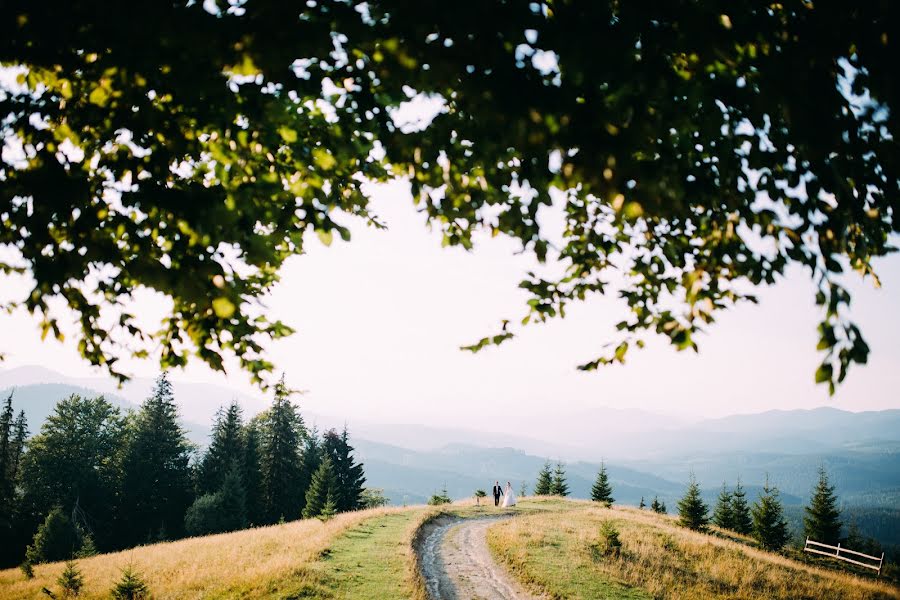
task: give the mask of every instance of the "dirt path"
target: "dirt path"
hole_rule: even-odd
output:
[[[539,600],[539,598],[525,591],[491,556],[487,546],[485,535],[488,528],[499,520],[509,518],[509,514],[488,517],[464,519],[457,517],[442,517],[426,525],[423,529],[417,549],[429,597],[433,600]]]

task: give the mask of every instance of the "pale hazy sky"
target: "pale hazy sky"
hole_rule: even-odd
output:
[[[854,275],[847,277],[854,295],[853,314],[873,350],[867,367],[856,367],[833,399],[824,387],[814,385],[817,310],[808,278],[798,270],[774,287],[760,291],[761,302],[725,313],[700,341],[701,353],[678,353],[660,341],[633,355],[626,364],[586,374],[575,370],[577,363],[594,358],[613,333],[613,325],[625,315],[623,305],[613,298],[595,298],[582,305],[572,306],[566,319],[526,329],[516,340],[473,356],[457,348],[496,331],[500,319],[521,317],[525,297],[516,287],[524,272],[535,265],[530,257],[515,254],[516,245],[505,238],[482,239],[474,251],[440,247],[440,234],[427,232],[402,182],[380,187],[375,196],[376,211],[389,223],[389,232],[353,226],[353,241],[325,248],[312,237],[306,255],[290,259],[282,273],[283,279],[268,302],[271,317],[281,319],[298,330],[295,335],[272,346],[270,355],[293,387],[309,390],[302,403],[315,412],[386,422],[422,422],[441,426],[492,423],[511,413],[536,418],[544,411],[580,414],[596,405],[644,409],[674,414],[713,416],[778,408],[808,408],[825,405],[851,410],[900,408],[900,259],[895,256],[876,262],[884,287],[877,291]],[[0,315],[0,348],[8,357],[0,369],[36,363],[76,377],[98,374],[79,359],[72,343],[40,342],[36,320],[24,314]],[[258,394],[236,368],[226,377],[194,364],[173,378],[217,383]],[[25,288],[21,281],[0,278],[0,297],[20,295]],[[133,374],[155,376],[153,363],[130,364]],[[149,298],[140,308],[146,314],[158,313],[160,303]]]

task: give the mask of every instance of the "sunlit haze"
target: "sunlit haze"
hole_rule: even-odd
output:
[[[382,232],[354,221],[352,242],[324,247],[313,235],[308,239],[306,255],[290,259],[267,305],[271,315],[296,328],[296,334],[271,346],[271,357],[292,387],[308,391],[302,405],[316,413],[387,423],[422,423],[541,435],[541,413],[587,415],[597,406],[647,410],[687,418],[829,405],[853,411],[899,407],[900,367],[900,261],[895,256],[876,263],[884,287],[879,290],[853,273],[845,278],[854,295],[853,313],[872,349],[868,366],[855,368],[832,399],[825,388],[814,384],[817,311],[809,278],[797,269],[773,288],[760,290],[760,305],[745,305],[724,314],[700,340],[700,353],[676,352],[660,340],[630,356],[627,364],[585,374],[576,370],[577,364],[595,357],[612,337],[614,324],[624,316],[624,306],[613,297],[597,297],[570,309],[566,319],[526,329],[516,340],[473,356],[458,347],[495,332],[502,318],[517,320],[523,315],[525,296],[516,288],[520,278],[537,264],[507,239],[483,237],[471,253],[458,248],[441,248],[439,233],[427,231],[402,181],[376,189],[374,207],[390,229]],[[36,320],[22,311],[0,317],[6,359],[3,368],[38,364],[72,376],[103,376],[78,357],[74,343],[41,342]],[[226,375],[214,373],[195,360],[184,372],[173,373],[173,379],[216,383],[253,395],[261,394],[233,364]],[[139,301],[139,312],[149,318],[161,314],[164,301],[149,294]],[[20,297],[27,288],[25,280],[1,279],[4,298]],[[156,373],[153,361],[128,363],[129,373],[150,378]]]

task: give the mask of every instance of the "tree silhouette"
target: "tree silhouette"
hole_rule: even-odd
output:
[[[834,486],[830,485],[824,466],[819,469],[819,477],[811,498],[809,506],[804,507],[804,535],[815,541],[835,545],[840,539],[842,524],[840,520],[840,512],[837,506],[837,498],[834,492]]]
[[[591,490],[591,500],[602,503],[608,506],[614,502],[612,495],[612,488],[609,482],[605,464],[601,463],[601,467]],[[643,505],[643,497],[641,501]]]
[[[550,495],[552,492],[552,476],[550,464],[549,462],[545,462],[538,474],[535,486],[534,493],[536,495]]]
[[[561,462],[558,462],[555,467],[553,473],[552,481],[550,485],[550,494],[564,497],[569,495],[569,488],[567,483],[565,467]]]
[[[716,525],[724,529],[734,529],[734,514],[732,493],[727,489],[727,485],[724,481],[722,489],[718,497],[716,505],[714,509],[712,520]]]
[[[701,498],[701,493],[699,485],[693,473],[691,473],[688,487],[685,494],[678,503],[679,520],[680,524],[691,529],[702,531],[705,530],[708,523],[708,508]]]
[[[190,465],[191,447],[179,423],[171,384],[164,372],[157,379],[151,395],[142,405],[129,428],[123,462],[122,505],[122,522],[128,533],[124,536],[129,544],[136,544],[170,536],[179,537],[184,531],[184,513],[194,500]]]
[[[770,484],[767,475],[762,494],[752,508],[753,528],[753,535],[762,548],[771,551],[778,551],[786,544],[789,538],[786,522],[783,515],[783,509],[779,497],[778,489]]]
[[[731,496],[732,522],[732,530],[743,535],[748,535],[752,533],[752,522],[750,509],[746,499],[746,495],[739,477]]]

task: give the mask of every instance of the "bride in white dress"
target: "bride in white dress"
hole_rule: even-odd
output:
[[[508,481],[506,485],[505,491],[502,503],[502,507],[511,507],[516,505],[516,497],[512,489],[511,483]]]

